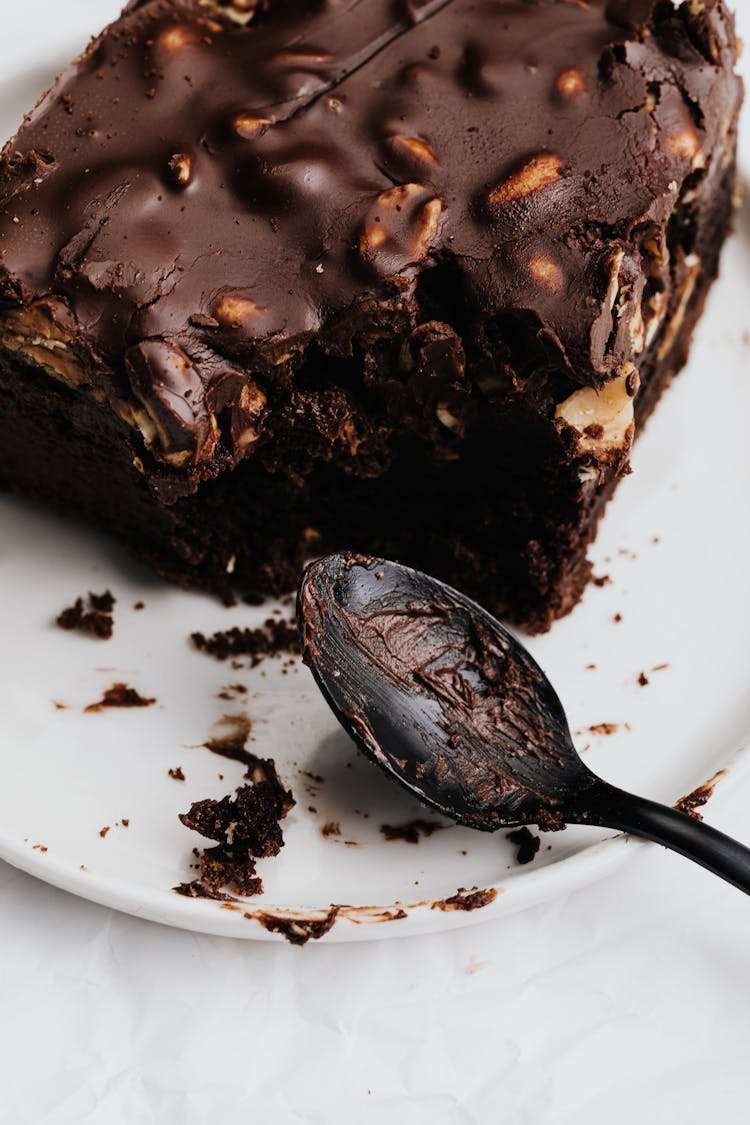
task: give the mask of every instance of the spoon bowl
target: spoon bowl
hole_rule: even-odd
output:
[[[473,601],[438,580],[399,564],[366,556],[335,554],[313,563],[302,576],[297,607],[304,657],[332,711],[366,756],[424,803],[461,824],[487,832],[534,823],[544,830],[561,830],[569,823],[607,826],[659,842],[691,858],[750,894],[750,850],[683,812],[634,796],[610,785],[589,770],[576,752],[562,703],[545,674],[514,634]]]

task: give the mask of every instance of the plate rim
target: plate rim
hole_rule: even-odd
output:
[[[413,903],[396,902],[382,905],[342,906],[335,925],[314,943],[339,944],[437,933],[497,920],[574,891],[603,877],[631,856],[648,846],[648,842],[620,832],[545,866],[524,870],[522,880],[516,875],[481,888],[496,891],[495,898],[484,907],[470,911],[434,911],[433,900]],[[195,933],[235,939],[287,943],[283,934],[267,930],[256,915],[289,920],[323,919],[334,906],[292,906],[238,899],[236,904],[178,896],[173,890],[152,889],[130,880],[95,874],[46,852],[34,851],[26,841],[4,837],[0,828],[0,859],[22,872],[78,898],[147,921]],[[733,791],[745,773],[750,771],[750,741],[743,741],[713,773],[711,803]],[[555,883],[553,894],[548,891],[550,879]]]

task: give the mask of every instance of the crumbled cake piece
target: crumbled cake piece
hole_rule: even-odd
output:
[[[113,618],[112,613],[116,600],[109,590],[100,595],[89,593],[87,606],[82,597],[78,597],[73,605],[63,610],[56,619],[56,626],[67,631],[74,631],[103,640],[111,639],[113,632]]]
[[[188,813],[179,816],[185,826],[216,842],[216,847],[204,850],[200,857],[200,884],[214,892],[227,885],[243,897],[262,893],[262,883],[256,874],[256,860],[278,855],[284,843],[281,822],[295,805],[291,791],[285,788],[279,778],[273,761],[254,758],[246,775],[248,783],[237,790],[234,797],[228,796],[218,801],[209,799],[194,803]]]
[[[537,854],[540,848],[541,841],[539,836],[535,836],[526,826],[524,826],[507,834],[507,838],[517,846],[516,862],[522,866],[533,861]]]
[[[218,632],[209,637],[199,632],[192,633],[191,640],[197,649],[222,661],[243,656],[249,657],[251,667],[257,667],[265,658],[290,653],[299,654],[300,646],[296,622],[269,617],[261,627],[252,629],[235,627]]]

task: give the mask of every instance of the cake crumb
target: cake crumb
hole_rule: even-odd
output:
[[[642,670],[637,677],[637,683],[641,686],[648,686],[649,680]]]
[[[99,834],[101,838],[105,838],[110,831],[111,830],[110,826],[106,826],[100,829]]]
[[[518,864],[525,865],[533,861],[540,848],[541,842],[540,837],[533,834],[527,826],[523,826],[518,829],[507,834],[507,838],[517,846],[517,851],[516,860]]]
[[[251,669],[257,667],[264,659],[293,653],[297,655],[301,652],[296,622],[294,619],[280,620],[271,616],[261,627],[254,629],[234,627],[230,629],[217,632],[209,637],[199,632],[191,633],[191,641],[198,650],[221,661],[232,659],[231,667],[240,669],[243,665],[235,659],[241,656],[248,657]]]
[[[183,782],[186,780],[182,767],[179,766],[174,768],[170,768],[168,771],[168,775],[171,779]]]
[[[553,832],[564,831],[567,827],[561,813],[557,810],[540,808],[537,814],[537,825],[540,830],[544,832]],[[583,748],[584,751],[590,748],[588,746]]]
[[[86,603],[81,595],[75,602],[60,613],[54,621],[61,630],[74,631],[97,639],[108,640],[113,636],[114,622],[112,614],[116,601],[110,590],[99,595],[89,592]]]
[[[185,826],[216,842],[216,846],[199,853],[199,880],[174,888],[177,893],[194,897],[216,897],[222,887],[228,886],[242,896],[250,896],[262,893],[263,885],[256,873],[256,859],[277,856],[284,844],[281,822],[296,803],[291,791],[284,787],[278,775],[273,761],[260,759],[245,750],[245,760],[248,766],[245,776],[247,783],[236,790],[235,797],[227,796],[219,801],[208,799],[194,803],[188,812],[178,817]]]
[[[321,834],[324,838],[337,837],[341,837],[341,830],[338,822],[328,821],[320,829]]]

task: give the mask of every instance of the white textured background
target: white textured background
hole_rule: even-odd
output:
[[[343,946],[292,948],[201,937],[144,923],[74,899],[0,864],[0,1124],[5,1125],[142,1125],[203,1125],[210,1121],[267,1121],[274,1125],[325,1122],[551,1125],[747,1121],[750,1035],[750,905],[745,898],[688,864],[655,848],[641,849],[607,881],[504,921],[442,936]],[[0,42],[0,116],[7,134],[63,62],[119,7],[118,0],[3,0]],[[750,841],[750,781],[713,800],[707,815],[716,826]],[[740,0],[740,22],[750,30],[749,0]]]

